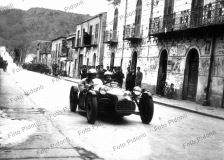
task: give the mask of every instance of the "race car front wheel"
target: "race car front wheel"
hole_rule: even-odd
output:
[[[70,92],[70,98],[69,96],[70,102],[70,109],[72,112],[76,112],[78,101],[78,93],[74,86],[72,86]]]
[[[88,94],[90,95],[87,95],[86,104],[86,114],[88,123],[93,124],[94,124],[97,118],[98,110],[97,98],[92,96],[93,95]]]
[[[147,124],[149,124],[151,121],[153,117],[154,111],[154,106],[152,98],[148,96],[143,96],[145,97],[141,97],[139,104],[140,115],[142,122],[142,123]]]

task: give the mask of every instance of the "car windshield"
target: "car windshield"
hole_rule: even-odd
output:
[[[117,83],[119,82],[112,81],[112,82],[104,84],[106,86],[112,88],[121,88],[119,84]]]

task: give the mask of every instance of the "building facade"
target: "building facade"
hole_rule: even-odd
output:
[[[38,42],[39,52],[40,63],[48,65],[50,68],[51,64],[51,41],[41,41],[39,44]]]
[[[220,0],[143,0],[125,0],[111,4],[110,10],[108,11],[106,23],[106,32],[104,39],[105,45],[104,64],[111,66],[121,66],[125,72],[128,66],[132,68],[140,67],[143,74],[143,88],[148,88],[151,92],[164,96],[163,90],[165,83],[174,84],[176,99],[188,100],[205,105],[211,105],[215,107],[223,107],[223,97],[224,85],[223,81],[224,75],[223,43],[224,9],[224,2]]]
[[[149,19],[151,12],[150,0],[123,0],[119,1],[114,1],[114,3],[109,4],[110,8],[107,14],[107,19],[104,24],[106,26],[106,30],[104,38],[105,48],[104,61],[104,65],[108,66],[111,68],[120,66],[126,77],[127,67],[132,68],[141,67],[141,70],[143,73],[142,87],[149,88],[149,84],[153,84],[156,78],[151,76],[149,69],[149,61],[152,61],[152,64],[157,63],[150,59],[151,58],[148,51],[158,47],[149,42]]]
[[[64,63],[63,61],[67,60],[65,59],[67,58],[63,58],[67,56],[65,53],[62,53],[62,41],[67,39],[66,38],[65,36],[61,36],[59,37],[58,37],[54,39],[50,42],[52,42],[51,52],[52,62],[51,64],[56,64],[60,66],[59,68],[61,69],[62,68]]]
[[[103,41],[103,35],[105,28],[103,25],[103,20],[106,19],[106,13],[101,13],[77,25],[76,30],[76,42],[75,46],[74,63],[74,77],[79,77],[80,71],[80,67],[84,65],[89,66],[95,67],[98,65],[102,65],[103,63],[104,46]]]
[[[66,62],[66,68],[67,76],[70,77],[74,77],[74,61],[75,57],[74,59],[75,53],[75,40],[76,36],[75,34],[72,34],[68,35],[66,39],[67,41],[68,52],[68,56]]]
[[[172,0],[168,1],[159,1],[153,7],[150,26],[150,36],[154,36],[159,50],[158,60],[157,75],[156,91],[159,95],[163,86],[163,82],[173,83],[177,90],[177,98],[180,99],[189,100],[206,105],[210,105],[217,107],[223,107],[223,92],[224,62],[222,50],[223,42],[224,9],[224,5],[223,1],[209,0],[195,0],[177,1]]]

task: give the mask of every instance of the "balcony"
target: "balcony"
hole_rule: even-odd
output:
[[[90,47],[91,45],[91,43],[92,35],[91,35],[86,32],[85,32],[83,36],[83,43],[84,47]]]
[[[144,26],[136,25],[138,26],[132,25],[128,25],[124,26],[124,35],[123,40],[133,41],[137,41],[142,39],[143,27]]]
[[[108,30],[104,32],[104,36],[103,43],[107,43],[113,45],[113,44],[117,44],[118,42],[118,34],[117,30],[112,30],[108,31]]]
[[[182,30],[191,29],[209,26],[219,25],[223,25],[224,23],[224,3],[222,2],[214,2],[216,3],[212,3],[205,5],[206,6],[196,8],[192,10],[185,10],[178,12],[172,14],[167,16],[151,18],[150,21],[150,25],[149,34],[151,35],[155,35],[169,32],[174,31],[178,31]]]

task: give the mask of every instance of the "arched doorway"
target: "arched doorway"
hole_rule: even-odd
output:
[[[132,65],[131,69],[135,69],[136,71],[137,63],[137,52],[135,51],[132,56]]]
[[[96,64],[96,53],[94,53],[93,58],[93,65],[95,68]]]
[[[78,67],[79,65],[78,70],[78,75],[80,75],[80,67],[84,66],[83,65],[83,55],[79,55],[79,62],[77,63],[79,63]]]
[[[184,80],[183,99],[192,100],[190,101],[195,101],[196,97],[197,90],[198,76],[199,57],[198,51],[195,49],[191,49],[189,52],[188,56],[187,56],[184,79]]]
[[[166,80],[167,74],[167,66],[168,54],[166,50],[163,50],[160,57],[159,68],[158,73],[157,86],[156,93],[159,95],[164,96],[164,92],[163,91]]]
[[[111,53],[111,57],[110,66],[110,70],[113,70],[114,64],[115,54],[113,53]]]

